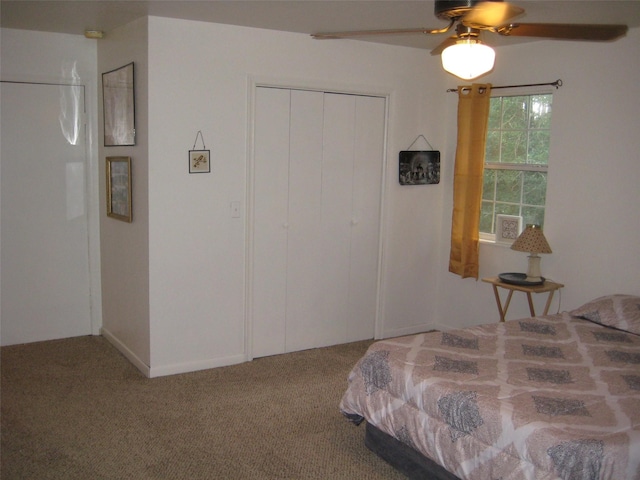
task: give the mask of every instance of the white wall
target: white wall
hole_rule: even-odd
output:
[[[427,51],[355,42],[321,42],[304,35],[152,17],[149,24],[149,176],[150,282],[152,375],[238,362],[245,359],[245,276],[247,168],[250,157],[250,84],[255,81],[340,90],[390,94],[384,241],[383,317],[385,333],[401,332],[408,326],[424,326],[433,320],[429,313],[434,311],[435,294],[422,295],[425,287],[435,293],[437,276],[432,273],[437,262],[437,247],[442,193],[447,186],[403,187],[398,186],[398,152],[405,149],[422,133],[437,149],[443,133],[441,100],[445,82],[438,63]],[[211,152],[211,174],[188,175],[187,153],[200,129]],[[231,218],[230,204],[233,200],[242,202],[242,219]]]
[[[135,88],[136,146],[104,147],[103,132],[102,100],[99,101],[100,108],[99,123],[100,191],[101,205],[106,205],[105,157],[110,156],[131,156],[132,168],[132,224],[107,217],[105,207],[100,209],[103,298],[103,334],[108,338],[140,369],[147,374],[151,364],[149,322],[149,290],[148,177],[149,165],[148,142],[147,19],[143,18],[110,32],[98,43],[98,71],[102,74],[134,61]]]
[[[82,36],[52,33],[35,32],[11,29],[2,29],[0,33],[1,37],[1,55],[0,80],[5,81],[83,85],[85,93],[87,167],[86,171],[88,226],[91,304],[91,322],[93,334],[98,334],[102,323],[99,236],[99,210],[102,205],[99,201],[98,190],[99,163],[97,153],[97,66],[96,62],[97,50],[95,41],[86,39]]]
[[[640,203],[640,132],[638,120],[640,105],[640,29],[631,29],[626,38],[610,43],[543,41],[497,49],[496,71],[481,80],[497,85],[548,82],[561,78],[565,85],[554,92],[545,228],[545,234],[553,250],[552,254],[542,256],[542,275],[566,285],[562,291],[560,307],[557,294],[550,312],[575,308],[598,296],[613,293],[640,294],[640,224],[638,210]],[[490,285],[470,279],[462,279],[447,272],[452,196],[449,187],[444,196],[441,261],[439,268],[438,324],[463,326],[497,320],[498,316]],[[480,245],[480,276],[491,276],[508,271],[526,271],[526,255],[501,246]],[[446,100],[448,148],[455,153],[455,140],[457,97],[452,93]],[[525,294],[514,294],[508,318],[529,316]],[[546,296],[538,295],[534,297],[538,313],[542,310]],[[448,185],[452,184],[452,171],[442,179]]]
[[[94,152],[92,186],[98,182],[101,195],[93,207],[101,216],[102,267],[104,331],[146,374],[157,375],[241,361],[247,353],[244,346],[246,203],[250,134],[250,83],[256,79],[335,89],[384,91],[390,95],[383,234],[384,250],[381,316],[383,337],[436,326],[463,326],[497,320],[497,311],[489,285],[448,274],[453,159],[455,151],[457,97],[444,91],[460,83],[440,70],[439,59],[424,51],[352,41],[319,42],[302,35],[150,17],[139,21],[113,32],[98,44],[98,73],[136,61],[138,144],[134,147],[101,147],[99,157]],[[555,252],[542,259],[543,274],[564,284],[562,309],[573,308],[596,296],[613,292],[640,293],[638,284],[640,223],[638,217],[640,169],[637,113],[640,109],[640,31],[634,28],[623,40],[609,44],[546,41],[500,48],[495,72],[482,79],[496,85],[552,81],[562,77],[565,86],[555,92],[546,226],[545,232]],[[75,36],[2,30],[2,79],[18,74],[34,82],[62,78],[65,55],[77,47],[81,77],[90,79],[94,41]],[[134,167],[134,223],[128,224],[104,217],[104,156],[131,155]],[[402,187],[397,182],[397,155],[422,134],[442,153],[442,182],[438,185]],[[526,256],[499,246],[481,245],[481,276],[525,269]],[[188,175],[187,153],[200,129],[212,154],[212,174]],[[86,85],[97,104],[87,101],[91,134],[96,137],[99,79],[93,71],[94,86]],[[525,297],[513,296],[511,316],[527,316]],[[242,202],[241,219],[230,218],[230,201]],[[539,308],[545,299],[534,297]]]

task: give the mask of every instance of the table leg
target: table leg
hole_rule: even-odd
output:
[[[514,293],[514,290],[509,290],[509,291],[505,304],[503,312],[503,320],[501,321],[505,321],[505,319],[507,312],[508,308],[509,308],[513,293]]]
[[[498,289],[496,285],[492,285],[497,305],[499,312],[500,318],[500,322],[504,322],[505,320],[505,316],[506,308],[503,312],[503,310],[499,294]],[[508,304],[507,302],[507,306],[508,308]],[[510,301],[510,296],[509,299]]]
[[[530,313],[532,317],[535,317],[536,316],[534,307],[531,294],[530,292],[526,292],[529,306]]]
[[[549,293],[548,297],[544,310],[543,315],[547,315],[553,298],[554,296],[555,290],[551,290]]]

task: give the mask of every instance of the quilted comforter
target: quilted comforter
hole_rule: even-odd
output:
[[[640,335],[601,325],[564,313],[448,331],[427,333],[375,342],[350,373],[348,388],[340,404],[341,412],[356,424],[365,420],[438,463],[461,479],[498,479],[509,480],[532,479],[640,479]]]

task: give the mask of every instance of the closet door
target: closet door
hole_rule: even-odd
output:
[[[377,306],[378,274],[379,268],[379,237],[381,213],[381,199],[382,171],[385,133],[385,98],[359,96],[355,98],[356,104],[356,116],[355,120],[352,201],[351,234],[350,242],[349,303],[347,318],[346,342],[373,338]]]
[[[355,95],[326,94],[323,129],[324,135],[322,183],[323,189],[322,222],[322,241],[323,261],[319,266],[323,279],[322,285],[325,298],[322,311],[322,330],[318,332],[324,346],[344,342],[348,322],[350,257],[353,199],[353,170],[355,150],[354,140],[355,126]]]
[[[288,221],[290,94],[289,90],[266,88],[257,88],[256,93],[254,148],[253,255],[252,301],[253,323],[253,355],[256,357],[285,352],[285,326],[286,312]]]
[[[254,173],[253,275],[251,283],[254,357],[329,345],[373,337],[377,302],[378,255],[381,183],[384,136],[385,102],[383,98],[270,88],[258,88],[256,94]]]
[[[325,299],[321,283],[324,278],[318,266],[324,264],[322,245],[323,223],[323,127],[324,93],[318,92],[291,90],[290,129],[289,188],[287,286],[287,306],[286,310],[285,351],[295,351],[323,344],[324,321],[323,310]]]

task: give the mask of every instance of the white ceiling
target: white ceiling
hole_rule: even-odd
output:
[[[103,30],[107,36],[110,30],[143,16],[149,15],[194,20],[311,34],[315,32],[373,29],[424,28],[432,29],[444,27],[447,23],[434,17],[434,0],[198,0],[77,0],[71,1],[49,0],[0,0],[1,27],[76,34],[81,35],[87,29]],[[640,27],[640,0],[514,0],[510,2],[526,9],[526,13],[516,19],[521,22],[568,23],[602,23],[625,24],[631,27]],[[422,35],[371,36],[361,40],[430,49],[434,48],[450,34]],[[492,35],[485,40],[493,46],[526,41],[526,38],[509,38]]]

